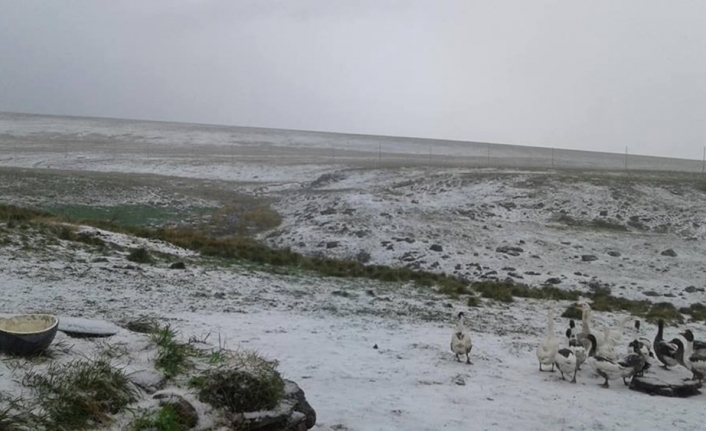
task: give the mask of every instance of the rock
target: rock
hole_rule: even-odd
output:
[[[621,253],[616,251],[608,251],[607,254],[612,257],[620,257],[621,255]]]
[[[149,394],[152,394],[164,388],[166,381],[166,377],[161,373],[152,369],[145,369],[132,372],[125,371],[127,377],[132,383]]]
[[[692,285],[685,288],[684,291],[688,293],[695,293],[697,291],[696,287]]]
[[[185,263],[180,261],[179,262],[175,262],[171,264],[169,268],[172,269],[185,269]]]
[[[509,246],[505,245],[507,246],[501,246],[496,248],[496,252],[500,253],[504,253],[513,256],[519,256],[524,250],[523,248],[515,246]]]
[[[378,349],[378,345],[376,344],[374,344],[373,349]]]
[[[548,284],[559,284],[563,281],[559,278],[557,277],[554,277],[547,279],[545,283]]]
[[[108,259],[104,257],[98,257],[100,258],[96,258],[90,261],[93,263],[104,263],[108,262]]]
[[[339,246],[339,242],[337,241],[328,241],[330,242],[326,242],[326,248],[329,249],[335,248]]]
[[[599,213],[600,216],[604,217],[608,216],[608,211],[606,210],[601,210]]]
[[[362,238],[368,236],[370,233],[370,231],[364,230],[359,230],[355,232],[355,234],[358,238]]]
[[[599,259],[594,255],[582,255],[581,257],[582,261],[587,262],[595,261]]]
[[[683,398],[699,394],[699,389],[702,385],[696,380],[691,380],[691,373],[678,367],[675,367],[668,371],[666,371],[659,367],[654,366],[642,377],[635,377],[631,379],[629,388],[633,390],[655,395],[671,397],[681,397]]]
[[[303,390],[295,383],[285,379],[284,395],[279,404],[272,410],[264,411],[241,413],[226,412],[226,416],[230,421],[234,429],[242,429],[256,431],[303,431],[313,428],[316,423],[316,412],[307,401]]]
[[[644,295],[650,297],[654,297],[663,296],[657,292],[653,290],[649,290],[651,291],[647,291],[643,292]]]
[[[214,294],[214,298],[217,299],[221,300],[225,299],[226,295],[224,292],[217,292]]]
[[[174,407],[174,412],[177,417],[177,422],[185,425],[189,429],[196,427],[198,424],[199,418],[198,413],[191,403],[181,396],[173,393],[158,393],[153,396],[154,399],[158,399],[160,405],[170,405]]]
[[[441,252],[443,251],[443,247],[441,245],[437,244],[434,244],[430,246],[430,250],[433,251],[437,252]]]
[[[320,212],[321,215],[332,215],[337,213],[337,211],[333,208],[330,207]]]
[[[130,331],[139,333],[148,334],[154,333],[159,327],[157,320],[152,318],[146,317],[143,317],[130,321],[124,327]]]
[[[661,252],[661,254],[662,256],[675,257],[677,256],[677,254],[674,250],[670,248]]]

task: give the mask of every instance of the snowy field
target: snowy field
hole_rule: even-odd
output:
[[[154,123],[0,114],[1,203],[41,205],[69,200],[103,206],[132,203],[161,205],[165,201],[204,207],[219,204],[223,190],[249,194],[270,200],[283,219],[279,227],[260,236],[263,241],[310,255],[353,257],[365,252],[372,263],[452,273],[474,280],[507,277],[536,286],[553,277],[558,287],[590,290],[592,285],[610,287],[614,295],[685,305],[706,301],[706,264],[704,260],[706,189],[697,176],[665,172],[566,171],[547,168],[546,150],[492,145],[491,165],[503,158],[512,169],[487,166],[487,145]],[[225,265],[172,246],[104,232],[97,233],[117,250],[107,255],[63,241],[42,247],[22,247],[21,242],[42,244],[41,232],[26,232],[0,248],[0,313],[47,311],[61,315],[123,321],[146,314],[168,319],[185,338],[219,332],[231,348],[253,349],[278,360],[284,376],[299,383],[318,415],[317,430],[588,430],[703,429],[701,410],[706,394],[681,400],[643,395],[613,381],[609,390],[598,387],[601,381],[584,366],[575,385],[560,380],[559,373],[538,373],[535,349],[545,332],[548,307],[559,317],[570,303],[519,299],[510,305],[484,300],[482,306],[470,308],[431,289],[365,280],[324,278],[308,275],[278,275],[248,266]],[[449,348],[455,314],[464,310],[473,341],[472,365],[456,362]],[[130,184],[129,194],[99,186],[46,192],[53,176],[80,177],[89,182],[109,176],[113,184]],[[624,161],[614,155],[568,152],[566,164],[620,169]],[[167,182],[218,186],[221,194],[164,198]],[[146,246],[167,256],[155,266],[128,263],[124,247]],[[659,169],[700,172],[700,162],[644,158]],[[595,312],[594,325],[615,325],[624,315]],[[170,259],[187,261],[186,272],[168,269]],[[11,386],[12,370],[0,368],[0,384]],[[569,321],[556,317],[556,335],[562,335]],[[706,336],[703,324],[688,324],[701,340]],[[497,250],[504,245],[522,249],[513,255]],[[644,335],[654,338],[655,325],[644,324]],[[121,330],[120,341],[129,343],[133,334]],[[667,328],[667,339],[677,335],[677,328]],[[91,349],[83,340],[76,349]]]

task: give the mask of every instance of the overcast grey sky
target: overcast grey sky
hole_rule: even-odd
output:
[[[701,159],[706,135],[706,2],[697,0],[563,0],[551,1],[509,0],[189,0],[124,0],[116,1],[76,0],[0,0],[0,111],[131,118],[497,142],[621,152],[627,144],[630,152]]]

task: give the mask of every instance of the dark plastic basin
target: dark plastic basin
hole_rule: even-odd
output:
[[[28,314],[9,317],[0,317],[0,352],[20,356],[27,356],[37,354],[44,350],[51,344],[55,337],[58,328],[59,320],[56,316],[40,314]]]

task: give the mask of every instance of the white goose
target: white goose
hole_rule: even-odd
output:
[[[450,346],[452,351],[455,355],[458,362],[460,362],[459,355],[466,355],[467,359],[466,363],[471,365],[470,354],[472,347],[472,341],[464,324],[464,312],[458,312],[458,320],[453,334],[452,335]]]
[[[553,320],[554,316],[553,312],[550,308],[547,315],[548,320],[547,327],[547,333],[543,341],[538,345],[536,353],[539,363],[539,370],[544,371],[542,367],[544,365],[548,366],[551,365],[551,371],[554,371],[555,362],[559,347],[559,343],[555,333],[554,332],[554,324]]]
[[[615,346],[621,343],[624,326],[633,318],[628,315],[622,319],[615,328],[605,326],[602,331],[595,330],[591,328],[592,310],[588,303],[583,301],[575,304],[575,306],[582,310],[582,332],[577,335],[578,340],[584,342],[588,334],[594,335],[597,343],[596,347],[598,352],[603,356],[607,356],[613,358],[618,358],[619,354],[615,350]]]
[[[619,360],[615,360],[600,355],[596,355],[596,339],[593,334],[589,334],[587,338],[590,344],[589,358],[586,360],[605,381],[602,386],[609,389],[609,380],[622,378],[625,385],[628,384],[626,379],[633,376],[642,369],[646,361],[644,357],[636,353],[632,353]]]

